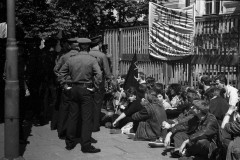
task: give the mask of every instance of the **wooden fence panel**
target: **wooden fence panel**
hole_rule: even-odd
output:
[[[139,71],[143,72],[148,76],[154,77],[159,82],[164,84],[171,83],[175,83],[188,84],[194,86],[198,85],[199,76],[204,75],[208,75],[212,78],[219,74],[226,74],[229,83],[235,86],[239,83],[237,81],[238,79],[237,66],[232,66],[228,64],[217,64],[214,59],[210,59],[210,61],[202,62],[198,62],[190,65],[187,63],[180,62],[167,64],[167,62],[162,61],[149,57],[148,50],[148,26],[140,26],[138,27],[124,28],[106,31],[104,37],[104,43],[109,44],[109,52],[113,54],[112,60],[113,68],[113,75],[122,74],[127,74],[131,59],[134,53],[137,53]],[[215,56],[238,55],[240,49],[239,45],[240,37],[240,27],[239,25],[240,17],[232,15],[233,16],[223,16],[225,15],[211,18],[206,17],[197,19],[195,27],[195,50],[194,55],[203,56]],[[165,66],[171,67],[167,70]]]

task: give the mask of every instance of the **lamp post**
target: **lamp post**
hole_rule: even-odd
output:
[[[23,158],[19,156],[19,93],[18,70],[18,49],[16,44],[15,23],[15,0],[7,0],[7,37],[6,60],[6,64],[5,69],[6,73],[5,94],[5,114],[4,137],[4,156],[3,160],[22,160]]]

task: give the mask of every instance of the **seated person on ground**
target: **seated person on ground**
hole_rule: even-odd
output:
[[[169,93],[168,98],[169,96],[170,103],[172,107],[172,108],[176,108],[178,105],[180,101],[181,87],[181,85],[176,83],[174,83],[170,85],[168,89],[169,89]]]
[[[170,102],[171,108],[166,109],[167,118],[170,119],[174,119],[178,117],[183,111],[183,110],[185,107],[186,95],[186,91],[182,89],[180,84],[171,84],[169,87],[170,93],[168,93],[170,98]]]
[[[146,84],[145,78],[145,74],[142,72],[138,72],[138,77],[136,78],[140,85],[141,84]]]
[[[220,95],[221,89],[220,89],[216,87],[212,87],[208,89],[204,95],[205,99],[209,102],[209,112],[213,114],[217,119],[219,123],[220,126],[225,115],[229,108],[229,105],[227,101],[221,96]]]
[[[184,107],[181,114],[176,118],[172,120],[164,121],[162,125],[162,126],[164,129],[168,129],[168,130],[175,126],[176,125],[180,123],[186,122],[187,121],[193,117],[194,116],[193,107],[192,108],[193,104],[192,105],[193,100],[200,100],[200,97],[196,91],[191,89],[188,89],[187,92],[186,98],[187,97],[185,102]]]
[[[155,83],[155,86],[157,90],[159,90],[158,98],[161,102],[162,100],[162,104],[165,110],[167,109],[171,109],[172,108],[169,102],[167,101],[165,92],[163,88],[163,84],[161,83]]]
[[[239,103],[238,106],[230,106],[223,120],[221,127],[225,131],[229,134],[230,134],[232,138],[230,140],[224,139],[223,142],[225,146],[224,146],[227,151],[226,160],[239,160],[240,158],[240,112]]]
[[[238,101],[238,89],[236,89],[236,88],[232,86],[227,83],[227,79],[225,75],[222,74],[215,77],[215,83],[217,84],[217,88],[218,87],[225,90],[224,97],[228,102],[230,106],[231,105],[236,106],[236,104]]]
[[[192,156],[206,159],[211,159],[212,152],[218,147],[214,144],[214,140],[216,142],[217,141],[218,129],[219,129],[217,120],[215,116],[210,113],[209,112],[209,105],[206,101],[202,100],[194,100],[193,102],[194,106],[194,110],[195,114],[194,117],[186,122],[180,123],[173,127],[170,132],[169,131],[165,139],[165,146],[169,146],[172,139],[174,141],[174,145],[175,149],[172,153],[172,156],[177,156],[188,157],[188,158]]]
[[[155,83],[155,78],[149,76],[149,77],[146,78],[146,84],[148,89],[152,89],[154,87]]]
[[[152,89],[147,91],[145,95],[145,99],[142,103],[144,107],[142,110],[132,115],[132,119],[136,122],[139,122],[138,126],[133,126],[137,128],[136,133],[134,137],[134,140],[141,140],[154,141],[160,138],[161,137],[165,138],[166,130],[162,129],[161,125],[163,121],[166,121],[167,117],[161,101],[156,97],[160,94],[162,93],[158,92],[156,88]]]
[[[121,114],[115,119],[112,125],[113,125],[113,127],[121,128],[129,122],[132,122],[131,116],[135,113],[139,111],[143,108],[141,104],[140,105],[141,100],[138,98],[136,89],[134,87],[130,87],[126,92],[128,100],[128,102],[127,106],[122,106],[121,104],[120,109],[122,109],[123,110]]]

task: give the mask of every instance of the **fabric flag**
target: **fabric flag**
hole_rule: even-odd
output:
[[[137,90],[138,88],[138,81],[136,79],[138,76],[137,60],[137,56],[136,53],[135,53],[132,59],[127,75],[125,81],[124,86],[124,90],[126,90],[131,86],[136,88]]]
[[[0,38],[7,38],[7,25],[4,21],[4,23],[0,23]]]
[[[195,21],[194,12],[194,5],[181,9],[170,9],[160,5],[150,2],[149,5],[149,51],[150,55],[156,58],[163,60],[178,60],[190,55],[193,54],[194,36]]]

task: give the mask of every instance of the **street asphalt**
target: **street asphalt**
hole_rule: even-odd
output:
[[[93,133],[93,137],[98,140],[98,143],[93,145],[101,149],[101,152],[93,154],[87,153],[82,153],[81,148],[79,144],[71,151],[66,150],[64,140],[58,139],[57,132],[56,130],[50,130],[50,125],[45,125],[43,126],[37,126],[39,127],[32,126],[30,131],[30,135],[28,138],[29,144],[25,145],[20,145],[20,151],[22,155],[25,160],[177,160],[173,158],[170,158],[170,152],[165,153],[164,148],[150,148],[147,141],[134,141],[128,138],[128,136],[123,134],[110,134],[108,129],[102,126],[100,132]],[[0,124],[0,158],[4,157],[4,124]]]

